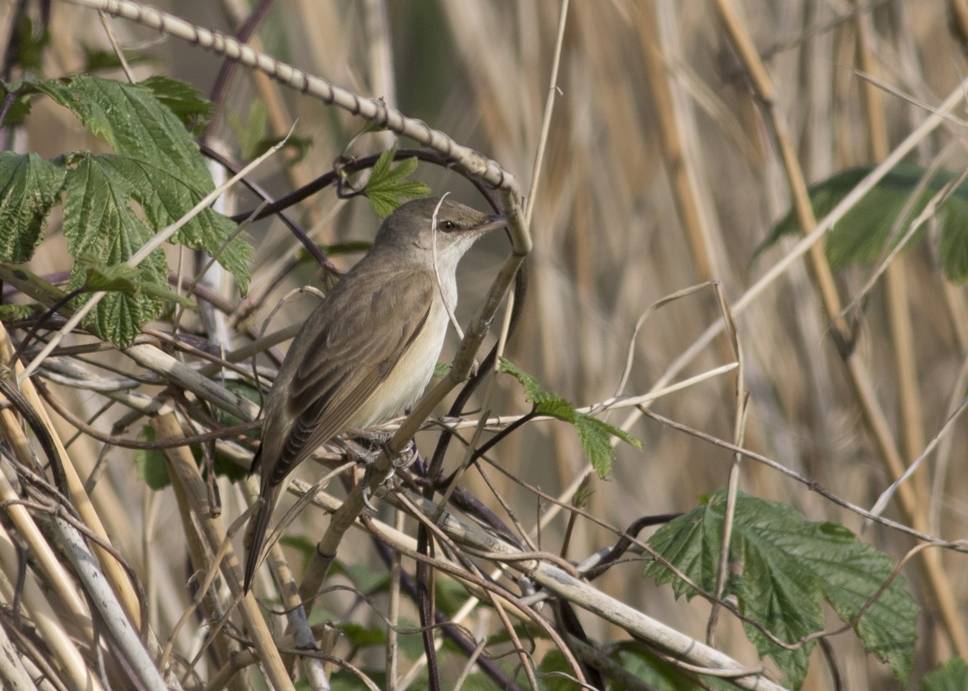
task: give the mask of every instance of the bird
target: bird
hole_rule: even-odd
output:
[[[258,566],[274,507],[290,473],[318,447],[351,428],[365,429],[400,413],[417,400],[432,377],[457,299],[456,270],[465,252],[488,231],[507,225],[503,216],[485,214],[455,201],[431,197],[402,203],[383,222],[368,253],[334,286],[310,315],[293,340],[266,399],[262,439],[249,472],[261,471],[260,502],[247,530],[244,593],[248,593]]]

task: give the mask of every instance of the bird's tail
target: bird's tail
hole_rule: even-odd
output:
[[[255,572],[259,566],[261,554],[269,528],[269,524],[274,510],[277,488],[264,488],[260,499],[262,503],[258,508],[254,517],[250,520],[244,542],[247,552],[244,576],[244,587],[243,592],[247,594],[250,588]]]

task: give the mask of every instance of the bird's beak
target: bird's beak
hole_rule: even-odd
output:
[[[507,224],[507,219],[502,215],[489,215],[484,223],[469,230],[469,232],[482,233],[506,226]]]

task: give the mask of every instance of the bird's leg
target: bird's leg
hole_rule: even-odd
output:
[[[389,447],[389,442],[393,436],[392,432],[361,430],[352,430],[355,436],[368,445],[368,449],[364,452],[358,444],[352,447],[355,455],[368,465],[374,462],[381,452],[385,453],[395,469],[403,469],[409,467],[417,457],[417,451],[414,439],[410,439],[406,447],[398,453],[394,453]]]
[[[349,431],[352,438],[343,440],[343,446],[354,456],[368,466],[375,462],[381,451],[385,451],[387,443],[393,435],[389,432],[369,430],[354,428]]]

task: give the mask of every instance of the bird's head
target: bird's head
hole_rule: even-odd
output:
[[[456,263],[477,239],[487,232],[506,225],[505,217],[497,215],[487,215],[458,202],[432,197],[407,202],[396,209],[383,223],[376,236],[373,249],[407,253],[414,256],[419,255],[431,261],[435,245],[438,263],[452,262]]]

